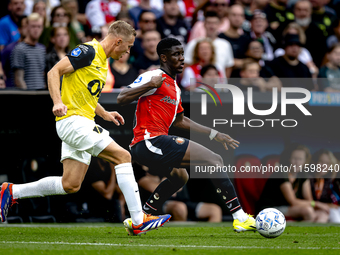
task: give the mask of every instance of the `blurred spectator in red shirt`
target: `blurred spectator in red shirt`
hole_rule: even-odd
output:
[[[191,90],[195,88],[196,86],[196,81],[201,81],[201,71],[203,66],[210,64],[215,64],[215,57],[216,59],[214,48],[212,41],[208,38],[204,38],[198,42],[197,43],[194,50],[193,63],[192,65],[184,69],[183,78],[181,82],[183,88],[187,90]],[[222,77],[220,73],[219,71],[219,76]],[[194,80],[195,82],[192,81]]]

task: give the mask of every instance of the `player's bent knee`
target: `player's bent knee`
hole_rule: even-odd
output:
[[[119,152],[119,158],[118,156],[116,160],[115,160],[117,165],[125,163],[130,163],[131,161],[131,157],[130,153],[126,150],[125,149],[121,149]]]
[[[63,186],[64,189],[66,193],[70,194],[75,193],[79,191],[81,187],[80,185],[78,186],[74,186],[70,185],[68,186]]]
[[[63,181],[62,184],[63,185],[63,189],[64,189],[66,193],[70,194],[75,193],[79,191],[81,187],[81,184],[66,182]]]
[[[170,180],[179,184],[182,186],[186,184],[189,179],[189,176],[185,168],[174,168],[171,173],[169,178]]]
[[[208,164],[208,165],[215,166],[221,166],[222,168],[223,164],[223,160],[222,158],[219,154],[213,153],[212,153],[211,153],[208,158],[207,156]]]
[[[215,157],[216,165],[223,166],[224,162],[223,164],[223,160],[222,157],[218,154],[215,153],[214,155]]]

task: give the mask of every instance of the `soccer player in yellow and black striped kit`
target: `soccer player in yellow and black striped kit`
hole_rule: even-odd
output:
[[[111,57],[116,60],[120,59],[124,54],[129,52],[135,40],[136,32],[129,24],[123,21],[116,21],[110,27],[107,36],[100,42],[95,40],[79,45],[53,67],[48,74],[48,87],[54,104],[53,112],[56,117],[56,127],[58,135],[62,141],[62,152],[61,161],[63,165],[63,177],[47,177],[31,183],[21,184],[3,183],[1,187],[0,214],[2,221],[6,221],[9,207],[18,199],[73,193],[79,190],[91,160],[91,155],[104,159],[114,164],[118,184],[124,195],[135,229],[134,234],[140,234],[159,227],[170,219],[171,215],[153,216],[144,214],[142,210],[138,187],[133,172],[130,153],[121,147],[110,137],[108,132],[93,121],[96,114],[108,121],[112,121],[117,125],[124,124],[124,119],[119,113],[106,111],[97,101],[105,84],[107,72],[107,58]],[[60,93],[60,76],[63,76],[62,88]],[[162,77],[156,77],[155,82],[162,82]]]

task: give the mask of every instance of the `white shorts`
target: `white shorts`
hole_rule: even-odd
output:
[[[114,140],[109,136],[109,132],[98,125],[93,121],[85,117],[81,116],[71,116],[56,122],[56,128],[58,135],[62,141],[62,148],[61,163],[65,158],[70,158],[81,162],[89,165],[91,161],[91,155],[97,156]]]

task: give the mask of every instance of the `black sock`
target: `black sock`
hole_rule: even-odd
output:
[[[162,212],[162,207],[165,201],[171,197],[175,192],[179,190],[182,186],[175,182],[168,179],[164,179],[166,180],[162,181],[151,195],[147,201],[143,206],[143,209],[145,213],[150,214],[157,215]]]
[[[226,206],[230,213],[234,213],[242,208],[239,202],[233,185],[228,176],[224,177],[226,178],[219,178],[211,179],[211,180],[214,185],[216,189],[216,192],[221,196],[224,201]]]

